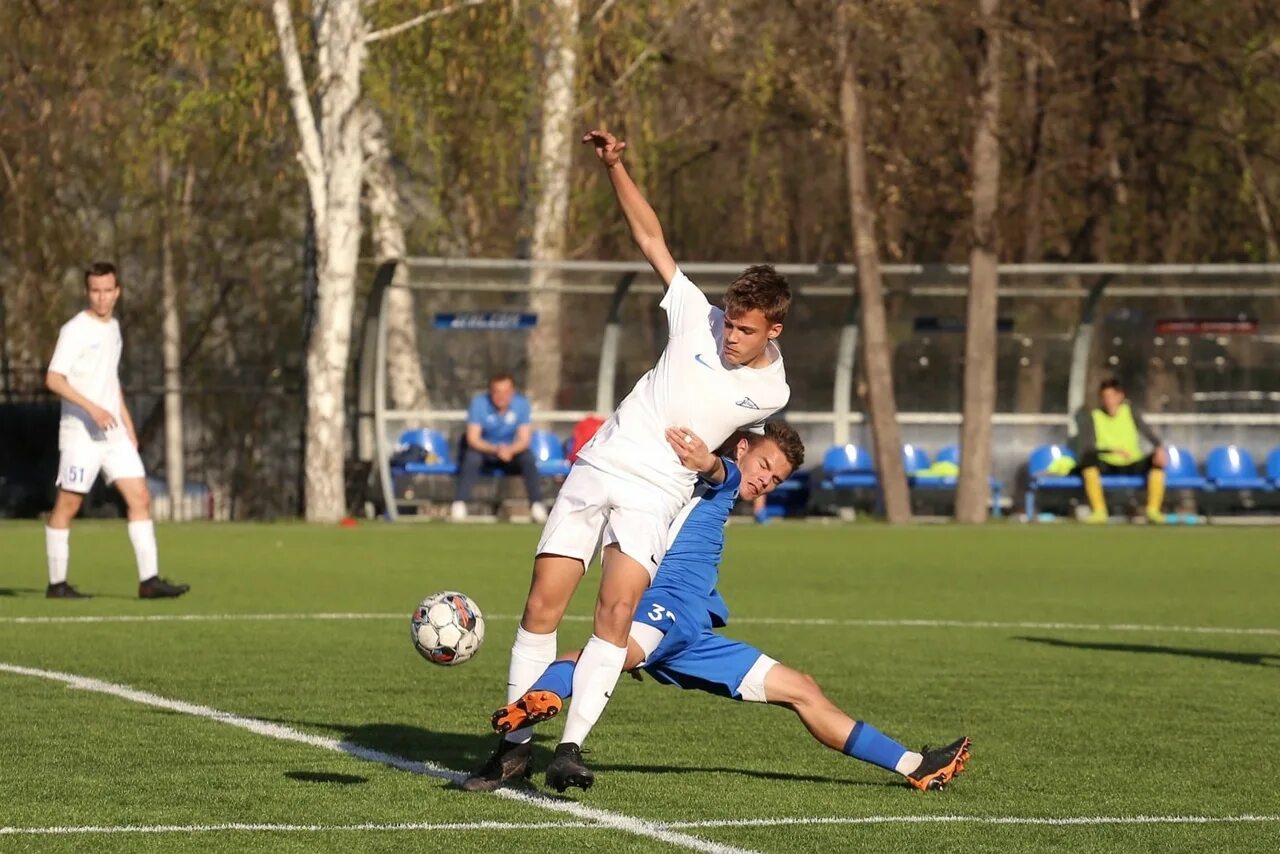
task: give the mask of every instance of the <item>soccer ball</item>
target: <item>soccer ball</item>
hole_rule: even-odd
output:
[[[418,653],[431,663],[444,666],[458,665],[470,660],[479,649],[484,639],[485,625],[483,614],[477,605],[464,594],[453,591],[444,591],[426,597],[411,614],[411,638]]]

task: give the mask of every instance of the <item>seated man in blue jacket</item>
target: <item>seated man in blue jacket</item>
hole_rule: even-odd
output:
[[[530,502],[530,516],[535,523],[545,522],[548,513],[541,501],[541,485],[535,457],[529,447],[532,435],[530,403],[525,396],[517,393],[514,379],[511,374],[499,373],[490,378],[488,392],[476,394],[470,402],[456,493],[451,508],[451,518],[457,521],[467,517],[467,502],[482,472],[500,470],[510,474],[522,474]]]

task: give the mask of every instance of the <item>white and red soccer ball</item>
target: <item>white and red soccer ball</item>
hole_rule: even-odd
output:
[[[444,666],[451,666],[464,663],[473,657],[483,643],[485,632],[484,617],[479,607],[467,595],[454,591],[443,591],[427,597],[417,606],[411,617],[411,638],[418,653],[431,663]]]

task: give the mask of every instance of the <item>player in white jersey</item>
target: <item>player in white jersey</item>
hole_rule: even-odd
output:
[[[136,447],[138,438],[117,377],[122,341],[118,322],[112,315],[121,291],[113,264],[97,262],[84,272],[88,307],[62,326],[46,378],[46,387],[62,399],[59,432],[60,457],[57,478],[58,494],[45,531],[49,579],[47,598],[88,598],[66,582],[69,558],[69,527],[100,472],[119,490],[127,505],[129,535],[138,565],[140,598],[165,598],[179,596],[188,591],[188,585],[171,583],[159,577],[157,550],[144,469]]]
[[[580,744],[602,713],[622,670],[632,614],[663,558],[670,522],[692,496],[697,474],[683,467],[664,437],[665,429],[684,425],[715,447],[741,428],[761,425],[790,399],[781,353],[776,344],[791,298],[789,284],[771,266],[750,267],[727,288],[723,309],[712,307],[700,290],[680,271],[667,248],[658,218],[630,177],[620,157],[626,145],[602,130],[584,136],[605,167],[635,241],[667,289],[661,304],[669,320],[669,340],[655,367],[646,374],[580,453],[553,506],[536,551],[531,588],[512,649],[506,701],[518,699],[557,655],[556,630],[588,563],[601,545],[602,578],[595,614],[594,633],[583,650],[574,674],[574,694],[559,752],[578,757]],[[468,790],[491,790],[528,768],[530,732],[526,729],[508,733],[485,765],[463,783]],[[550,780],[558,768],[554,760],[547,773]]]

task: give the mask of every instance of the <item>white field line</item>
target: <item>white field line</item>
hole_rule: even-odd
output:
[[[733,625],[834,626],[839,627],[931,628],[1018,630],[1054,630],[1280,636],[1280,627],[1258,627],[1187,626],[1125,623],[1019,622],[919,619],[848,619],[761,617],[734,617]],[[292,613],[155,614],[151,615],[54,616],[0,617],[0,624],[47,624],[163,622],[281,621],[331,620],[340,621],[407,619],[409,613],[364,612],[326,613]],[[487,616],[491,620],[514,621],[520,618],[516,615],[496,614]],[[565,615],[564,621],[587,622],[593,618],[586,615]]]
[[[0,663],[0,671],[65,683],[71,688],[109,695],[142,704],[220,722],[278,740],[298,742],[421,775],[458,783],[466,774],[427,762],[420,762],[337,739],[308,734],[283,725],[237,715],[208,707],[171,699],[123,685],[71,674],[4,663]],[[541,794],[512,789],[499,789],[495,795],[531,806],[565,814],[596,825],[636,835],[649,840],[660,840],[679,847],[714,854],[743,854],[744,849],[705,840],[686,834],[666,829],[655,823],[623,814],[586,806],[573,801],[554,799]]]
[[[997,825],[1062,826],[1194,824],[1269,823],[1280,822],[1280,815],[1261,815],[1245,814],[1232,816],[1199,816],[1179,815],[1157,816],[1098,816],[1064,817],[946,815],[888,816],[810,817],[710,820],[666,823],[664,827],[686,829],[739,828],[828,825],[963,823]]]
[[[1244,815],[1230,816],[1195,816],[1191,815],[1044,817],[950,815],[815,817],[732,819],[657,823],[658,827],[668,830],[738,828],[764,828],[796,826],[961,823],[993,825],[1051,826],[1146,825],[1189,825],[1268,823],[1280,822],[1280,815]],[[343,825],[226,823],[199,825],[159,825],[0,827],[0,835],[147,834],[186,834],[232,832],[317,833],[342,832],[455,831],[514,831],[580,829],[606,829],[603,824],[580,821],[554,822],[515,822],[479,821],[446,823],[364,823]]]

